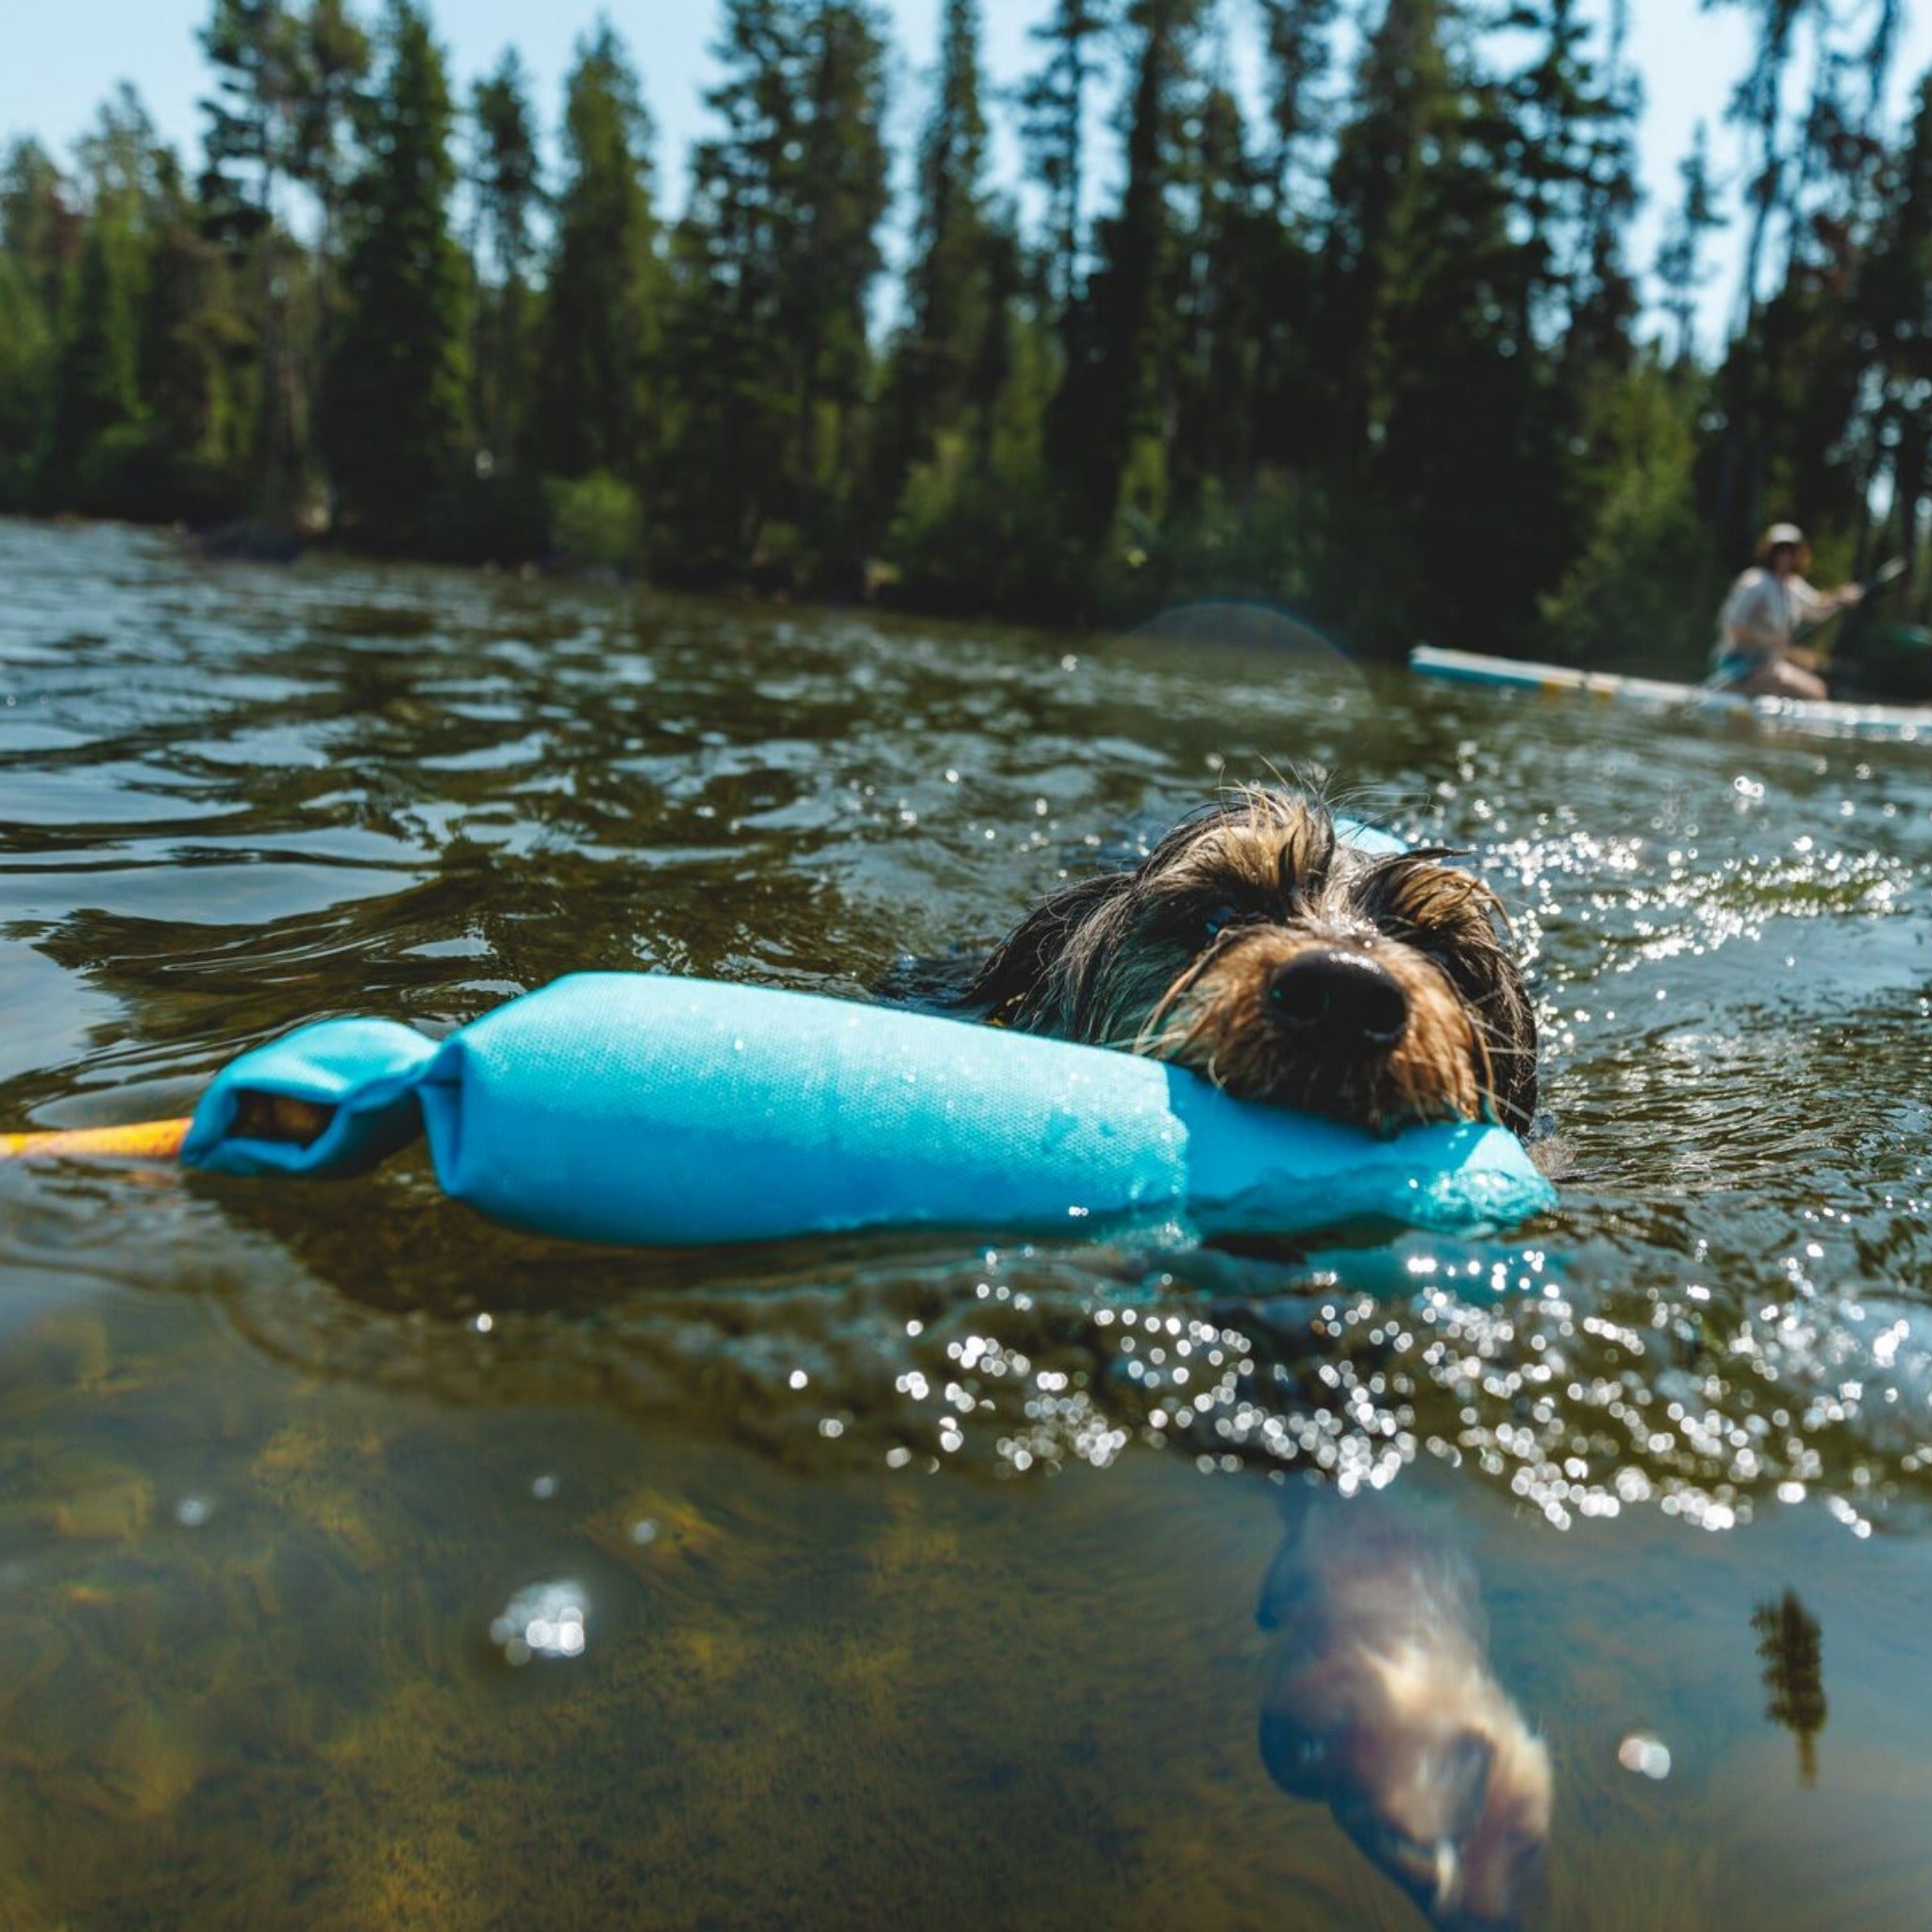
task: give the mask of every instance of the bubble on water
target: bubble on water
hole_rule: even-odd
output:
[[[1645,1733],[1633,1733],[1623,1740],[1618,1748],[1618,1760],[1624,1770],[1661,1782],[1671,1774],[1672,1756],[1668,1747],[1655,1736]]]
[[[518,1591],[488,1626],[491,1640],[510,1665],[521,1668],[534,1658],[569,1659],[584,1654],[587,1638],[588,1598],[582,1586],[572,1579],[537,1582]]]

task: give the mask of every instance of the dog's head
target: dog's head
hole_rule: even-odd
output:
[[[1480,881],[1445,864],[1442,849],[1374,856],[1340,838],[1327,808],[1297,794],[1249,787],[1188,816],[1134,870],[1079,880],[1048,899],[990,957],[964,998],[968,1008],[1001,1024],[1150,1055],[1197,1071],[1232,1094],[1320,1113],[1387,1133],[1418,1122],[1494,1118],[1522,1134],[1536,1109],[1534,1018],[1495,895]]]

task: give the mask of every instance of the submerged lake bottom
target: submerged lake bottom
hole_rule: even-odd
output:
[[[633,1254],[514,1235],[442,1199],[418,1150],[350,1182],[285,1187],[150,1169],[0,1164],[0,1921],[8,1928],[982,1926],[1421,1927],[1427,1920],[1327,1806],[1283,1790],[1259,1741],[1287,1640],[1256,1615],[1305,1498],[1402,1515],[1474,1579],[1493,1677],[1548,1752],[1546,1924],[1564,1928],[1912,1928],[1932,1923],[1932,1572],[1926,1179],[1932,753],[1434,689],[1327,651],[1216,646],[1211,625],[1111,641],[729,605],[317,558],[278,570],[203,563],[157,534],[0,523],[0,1132],[177,1113],[233,1055],[314,1017],[372,1012],[439,1033],[570,970],[644,968],[862,997],[903,959],[988,944],[1064,875],[1118,859],[1224,784],[1295,770],[1406,837],[1461,848],[1508,908],[1538,1005],[1560,1208],[1523,1230],[1265,1258],[1113,1240],[1001,1245],[942,1233]]]

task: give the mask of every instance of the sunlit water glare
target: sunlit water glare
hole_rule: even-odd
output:
[[[441,1031],[570,969],[647,967],[863,997],[897,958],[990,941],[1064,872],[1124,854],[1222,783],[1295,770],[1406,835],[1463,846],[1509,908],[1535,977],[1559,1211],[1518,1234],[1267,1261],[1117,1241],[988,1248],[968,1234],[639,1256],[509,1235],[441,1199],[419,1156],[354,1183],[283,1188],[127,1171],[0,1170],[0,1924],[766,1924],[1148,1923],[1333,1926],[1418,1923],[1319,1810],[1275,1792],[1255,1757],[1256,1588],[1277,1534],[1267,1473],[1425,1496],[1478,1557],[1502,1676],[1551,1741],[1558,1780],[1553,1924],[1916,1928],[1932,1922],[1925,1497],[1932,1493],[1926,1176],[1932,753],[1438,688],[1197,618],[1128,641],[1051,637],[315,559],[281,572],[196,562],[164,536],[0,525],[0,1128],[178,1112],[222,1060],[308,1018],[366,1011]],[[1756,1613],[1790,1589],[1823,1624],[1829,1724],[1802,1757],[1768,1709]]]

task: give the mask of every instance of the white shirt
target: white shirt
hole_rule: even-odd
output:
[[[1714,657],[1750,656],[1766,658],[1782,656],[1797,630],[1826,613],[1830,600],[1796,574],[1782,579],[1761,567],[1744,570],[1732,586],[1720,614],[1720,632]]]

